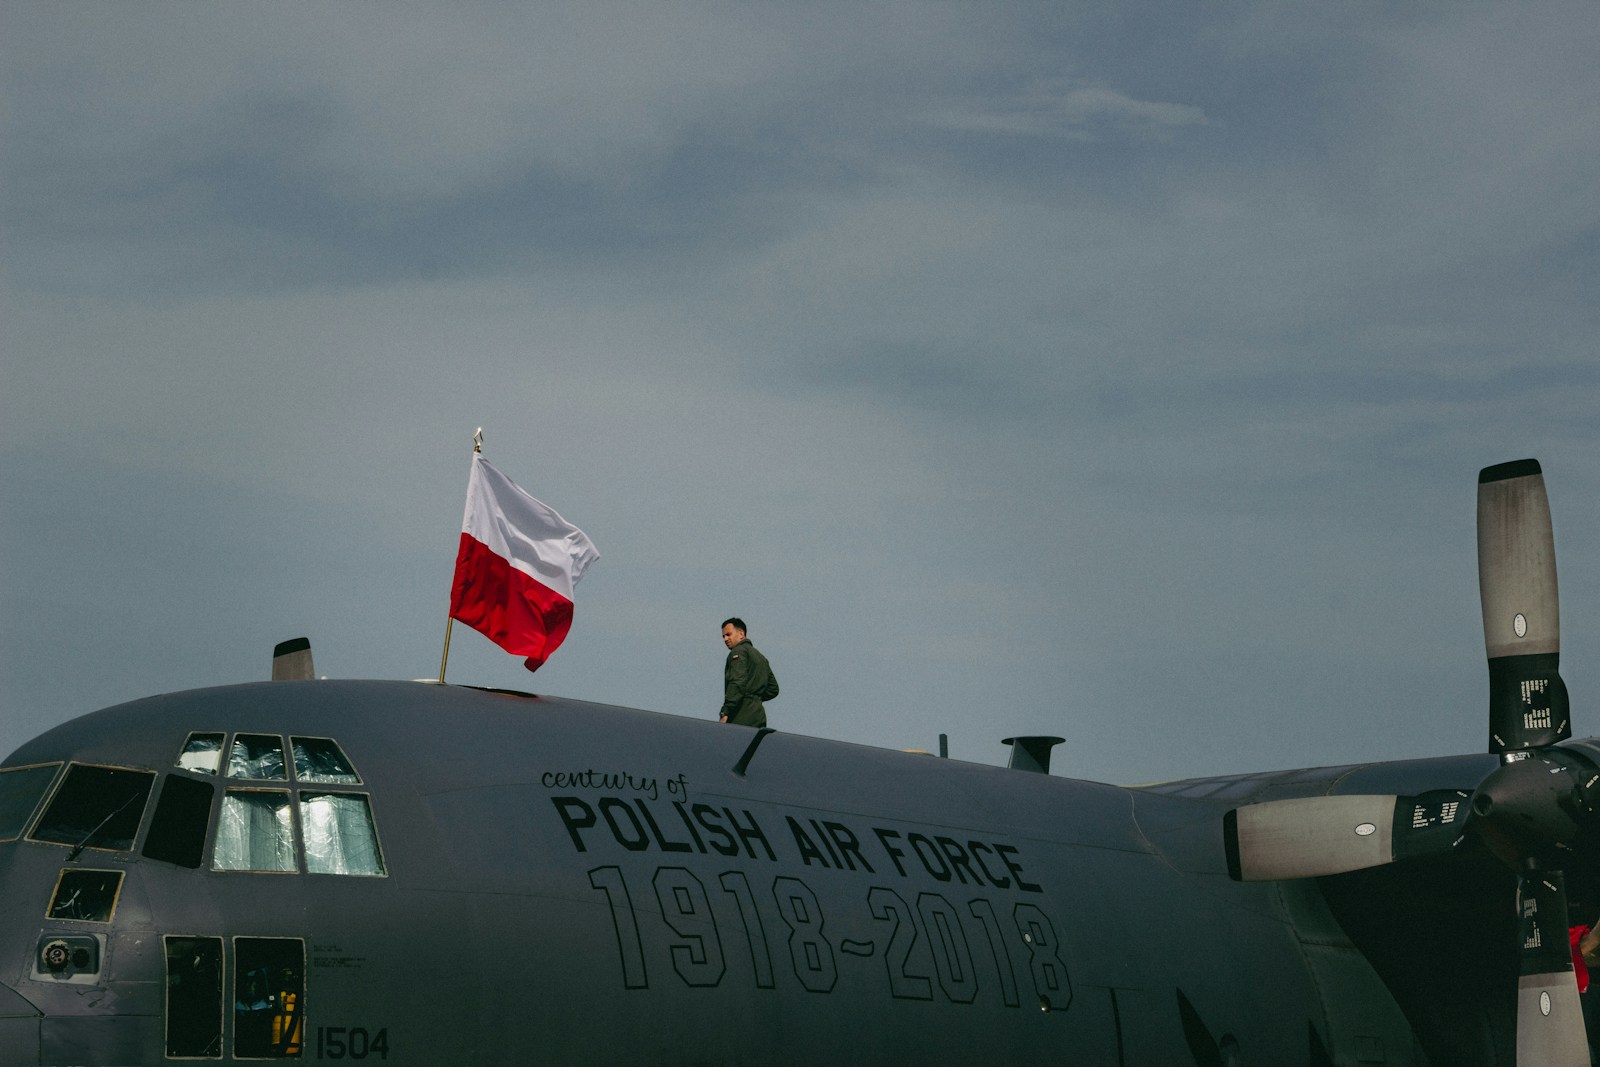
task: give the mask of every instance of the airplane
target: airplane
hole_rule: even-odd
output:
[[[1478,483],[1480,581],[1491,686],[1489,744],[1483,753],[1118,787],[1049,774],[1050,738],[1014,738],[1007,768],[554,697],[439,683],[316,679],[305,639],[278,646],[271,680],[155,696],[91,713],[46,731],[0,765],[0,1067],[294,1061],[323,1064],[567,1064],[1064,1063],[1088,1065],[1574,1065],[1590,1063],[1583,1006],[1567,930],[1600,907],[1594,833],[1600,739],[1573,740],[1559,661],[1559,613],[1549,508],[1536,460],[1486,467]]]

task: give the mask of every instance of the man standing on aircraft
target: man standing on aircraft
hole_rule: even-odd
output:
[[[780,689],[767,659],[747,639],[745,622],[736,616],[724,621],[721,628],[722,638],[729,651],[725,667],[725,699],[718,721],[754,727],[766,727],[767,721],[763,701],[775,698]]]

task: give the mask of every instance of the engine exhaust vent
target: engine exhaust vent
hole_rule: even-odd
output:
[[[1004,744],[1012,746],[1010,761],[1008,765],[1010,769],[1048,774],[1052,747],[1063,742],[1065,738],[1050,736],[1021,736],[1002,739]]]

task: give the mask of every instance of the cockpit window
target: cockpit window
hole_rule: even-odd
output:
[[[69,765],[65,779],[41,817],[31,836],[33,840],[73,846],[76,851],[88,847],[117,851],[130,849],[135,838],[155,776],[154,772],[78,764]]]
[[[59,767],[59,762],[45,765],[7,769],[0,772],[0,841],[14,840],[21,835],[29,819],[35,810]]]
[[[284,791],[229,789],[225,795],[220,815],[212,865],[215,870],[297,872],[293,825],[288,793]]]
[[[168,774],[160,791],[141,853],[147,857],[193,869],[201,866],[215,787],[209,782],[176,774]]]
[[[47,915],[51,919],[106,923],[111,923],[123,877],[122,871],[71,869],[62,869]]]
[[[302,793],[300,797],[300,813],[304,834],[307,872],[314,873],[353,875],[383,875],[385,871],[367,796],[360,794],[322,794]]]
[[[200,773],[215,775],[219,772],[225,735],[221,733],[190,733],[176,763],[179,768]]]
[[[360,784],[360,779],[336,742],[331,739],[321,738],[292,737],[291,741],[294,757],[296,778],[302,782],[346,784]]]
[[[229,754],[227,777],[234,778],[268,780],[287,780],[284,752],[281,738],[273,735],[237,734]]]

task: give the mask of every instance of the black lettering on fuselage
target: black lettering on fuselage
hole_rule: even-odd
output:
[[[578,852],[585,852],[586,848],[578,831],[594,827],[596,820],[596,814],[590,806],[579,798],[567,796],[551,798]],[[582,812],[582,818],[574,818],[574,809]]]
[[[816,862],[825,868],[830,866],[826,858],[809,835],[796,819],[791,816],[784,816],[790,829],[797,849],[804,863],[809,866]]]
[[[809,822],[832,861],[832,865],[836,868],[842,866],[839,857],[827,835],[815,819],[809,820]]]
[[[981,852],[988,852],[993,854],[993,849],[985,843],[977,841],[969,841],[968,846],[973,857],[995,887],[1003,889],[1011,886],[1011,878],[1003,875],[997,875],[989,869],[987,862],[982,857]]]
[[[662,819],[647,799],[604,796],[594,806],[577,796],[551,796],[551,801],[577,852],[589,852],[586,836],[603,819],[616,844],[633,853],[655,849],[665,853],[715,853],[727,857],[778,859],[769,839],[750,809],[717,808],[705,803],[670,802],[689,840],[681,836],[670,818]],[[907,857],[914,854],[925,874],[940,882],[1042,893],[1043,887],[1026,879],[1019,849],[1010,845],[915,832],[909,833],[873,826],[872,832],[900,878],[909,877]],[[838,821],[806,819],[784,815],[800,859],[808,866],[877,873],[863,851],[861,840],[850,827]],[[562,776],[549,772],[545,777],[553,780]]]
[[[685,842],[677,841],[669,841],[665,839],[658,824],[643,799],[638,799],[635,803],[651,832],[658,846],[662,851],[675,852],[687,852],[692,851],[692,846]]]
[[[652,777],[636,777],[629,773],[622,772],[608,773],[589,769],[584,771],[570,772],[544,772],[541,777],[541,784],[547,788],[577,788],[607,790],[613,792],[637,792],[653,801],[659,798],[659,781]]]
[[[703,855],[706,851],[706,846],[694,822],[690,817],[682,802],[674,801],[673,806],[693,839],[697,851]]]
[[[695,803],[690,810],[696,821],[710,834],[720,838],[723,843],[711,842],[711,849],[724,856],[738,855],[739,847],[732,833],[725,827],[715,821],[720,817],[716,809],[704,803]]]
[[[869,873],[876,873],[862,853],[859,840],[852,830],[838,822],[824,822],[823,825],[849,870],[855,870],[857,861]]]
[[[633,808],[625,801],[615,797],[603,797],[599,803],[599,809],[612,831],[615,840],[625,848],[631,851],[641,851],[649,848],[649,838],[633,812]],[[626,835],[619,825],[615,816],[618,811],[623,815],[632,831],[633,835]]]
[[[1042,887],[1036,884],[1028,882],[1023,879],[1021,866],[1011,860],[1007,853],[1014,855],[1019,853],[1016,848],[1005,845],[996,845],[995,850],[1011,873],[1015,877],[1018,888],[1028,892],[1042,892]]]
[[[740,826],[737,818],[729,807],[724,809],[732,828],[742,842],[750,858],[756,858],[756,853],[751,844],[752,840],[759,841],[766,853],[769,860],[776,861],[776,856],[765,836],[751,813],[747,809],[743,813],[748,822],[748,826]]]
[[[901,877],[905,877],[906,871],[900,860],[906,854],[903,850],[890,843],[890,838],[901,838],[900,834],[896,831],[874,827],[874,832]]]
[[[973,882],[980,886],[985,884],[982,878],[973,870],[967,853],[958,842],[948,837],[938,836],[935,841],[948,861],[951,869],[962,885],[968,884],[968,875],[971,875]]]
[[[948,865],[936,845],[925,835],[918,833],[907,834],[907,840],[928,873],[940,882],[950,881],[952,876]],[[937,862],[938,869],[934,869]]]

